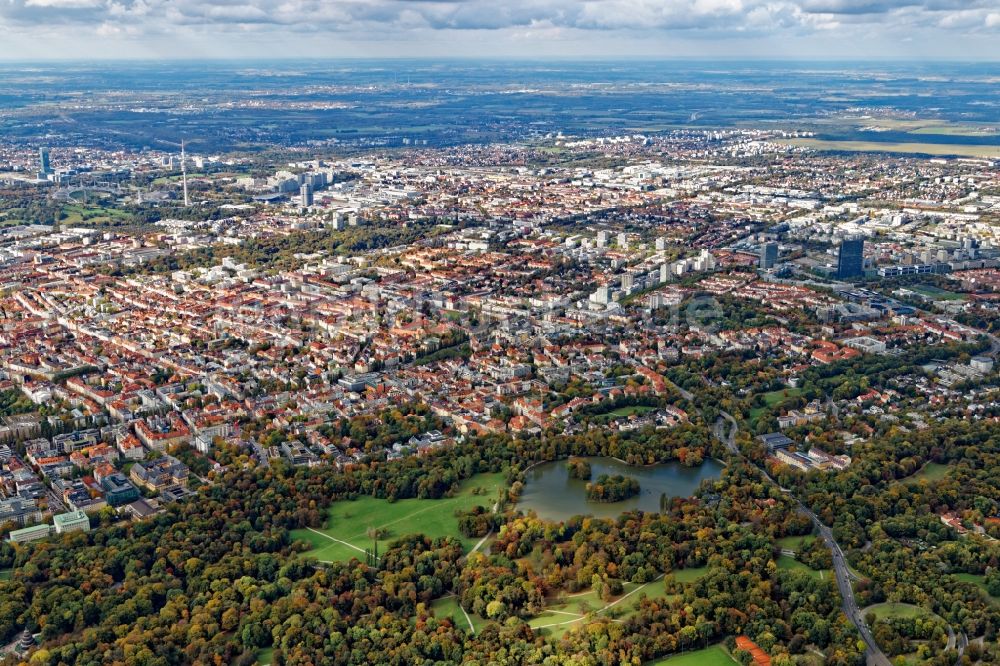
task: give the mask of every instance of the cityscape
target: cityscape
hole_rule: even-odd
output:
[[[505,59],[321,59],[304,36],[302,60],[47,61],[0,62],[0,663],[25,665],[620,664],[671,666],[955,666],[1000,663],[1000,80],[993,62],[807,60]],[[0,8],[0,26],[23,40],[36,32],[31,2]],[[72,26],[109,11],[101,3],[44,4]],[[955,13],[1000,26],[987,1]],[[603,26],[594,30],[595,47],[609,51],[620,28]],[[511,6],[557,25],[565,15],[517,3]],[[158,6],[133,16],[144,31],[160,16]],[[130,37],[111,36],[108,48],[125,49]],[[944,22],[927,34],[956,38]],[[803,6],[811,16],[844,15]]]

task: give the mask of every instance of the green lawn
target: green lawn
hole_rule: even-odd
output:
[[[710,571],[709,570],[708,566],[702,567],[694,567],[676,570],[674,570],[671,574],[676,582],[681,583],[692,583]]]
[[[771,408],[787,399],[800,396],[803,392],[803,388],[794,388],[790,387],[789,388],[763,393],[764,406],[752,408],[748,415],[751,421],[756,421],[766,409]]]
[[[667,594],[663,577],[644,584],[625,582],[623,594],[608,601],[602,600],[594,590],[551,598],[546,601],[546,607],[541,613],[528,619],[527,623],[542,636],[557,640],[569,630],[579,627],[588,615],[603,616],[619,621],[636,612],[639,608],[643,598],[673,600],[680,596]],[[463,613],[456,596],[448,596],[434,600],[431,604],[431,609],[436,617],[451,617],[458,627],[468,630],[470,626],[478,634],[488,622],[471,612]]]
[[[85,223],[101,223],[115,221],[128,220],[132,215],[125,211],[110,206],[75,203],[64,206],[62,210],[62,218],[59,223],[68,226]]]
[[[159,177],[153,180],[152,184],[156,186],[160,186],[171,183],[176,183],[181,182],[183,178],[183,174],[172,175]],[[188,179],[194,178],[203,177],[207,174],[199,173],[191,173],[187,174]]]
[[[382,550],[393,540],[408,534],[420,533],[433,538],[447,536],[459,538],[468,552],[480,539],[462,537],[458,530],[458,521],[454,514],[457,509],[467,510],[477,505],[492,507],[496,500],[500,488],[506,487],[502,473],[486,473],[476,475],[464,482],[454,497],[436,500],[422,499],[405,499],[394,502],[369,496],[350,501],[335,502],[327,511],[327,518],[324,528],[319,530],[299,529],[292,531],[292,538],[307,542],[312,548],[304,554],[325,562],[346,561],[353,557],[364,559],[364,549],[373,546],[366,533],[369,527],[385,530],[386,536],[379,544]]]
[[[957,580],[975,585],[981,590],[982,594],[994,604],[1000,606],[1000,597],[995,597],[989,594],[985,585],[985,577],[986,576],[966,573],[957,573],[953,575]]]
[[[257,652],[257,662],[258,666],[270,666],[273,661],[273,657],[274,647],[266,647]]]
[[[762,396],[767,407],[772,407],[789,398],[799,397],[803,392],[803,388],[790,388],[768,392]]]
[[[822,580],[828,579],[832,574],[828,571],[818,571],[813,569],[805,564],[785,555],[781,555],[776,559],[776,564],[779,569],[794,571],[799,571],[807,574],[815,578]]]
[[[930,462],[918,471],[903,480],[907,483],[917,483],[923,480],[930,482],[938,481],[944,478],[948,472],[951,466]]]
[[[630,615],[638,611],[643,598],[652,600],[657,599],[662,599],[668,603],[681,598],[681,595],[672,595],[666,593],[664,581],[662,579],[650,583],[627,598],[622,600],[616,605],[601,612],[617,619]],[[625,588],[627,593],[634,584],[628,583]]]
[[[695,651],[682,653],[650,662],[645,666],[734,666],[738,663],[731,657],[721,645],[717,645]]]
[[[963,300],[964,296],[961,294],[945,290],[932,285],[924,285],[922,284],[908,287],[913,291],[932,299],[937,300]]]
[[[662,577],[648,583],[642,584],[625,582],[623,594],[608,601],[603,601],[594,590],[549,600],[546,609],[538,615],[528,620],[529,625],[545,637],[558,639],[568,630],[578,627],[589,613],[614,619],[621,620],[637,611],[643,598],[672,600],[679,597],[667,594],[663,578]]]
[[[459,606],[458,597],[453,595],[434,600],[431,604],[431,609],[435,617],[441,618],[450,617],[457,627],[478,633],[486,623],[486,621],[470,613],[466,615]]]
[[[805,535],[803,536],[790,536],[777,539],[775,542],[778,547],[784,550],[788,550],[793,552],[797,552],[806,548],[812,544],[818,538],[814,535]]]
[[[654,411],[655,408],[648,406],[627,406],[618,408],[607,414],[613,417],[626,417],[635,414],[642,415]]]
[[[884,603],[871,606],[863,610],[863,616],[873,612],[878,620],[887,617],[894,618],[909,619],[921,617],[930,616],[930,612],[918,606],[904,603]]]
[[[0,569],[0,581],[7,581],[11,579],[12,573],[12,569]]]

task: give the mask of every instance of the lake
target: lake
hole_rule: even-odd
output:
[[[607,457],[583,457],[591,464],[593,480],[602,474],[631,476],[640,483],[640,495],[615,503],[587,502],[585,493],[586,481],[570,478],[564,460],[543,463],[527,471],[524,490],[517,506],[526,512],[534,510],[540,518],[551,521],[561,521],[580,514],[604,518],[617,518],[621,513],[637,509],[652,512],[659,511],[661,493],[671,497],[690,497],[704,479],[718,478],[723,468],[722,464],[713,459],[707,459],[699,467],[685,467],[676,461],[648,467],[633,467]]]

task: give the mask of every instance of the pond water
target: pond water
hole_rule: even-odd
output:
[[[540,518],[551,521],[563,521],[575,515],[590,515],[603,518],[616,518],[623,512],[639,509],[650,512],[659,511],[661,493],[671,497],[686,497],[692,495],[703,480],[719,477],[723,468],[722,464],[713,459],[706,459],[699,467],[685,467],[677,461],[648,467],[633,467],[611,458],[601,457],[583,457],[591,464],[593,480],[602,474],[631,476],[640,483],[640,494],[616,503],[587,502],[585,489],[587,481],[569,478],[565,460],[543,463],[527,471],[525,486],[517,507],[527,512],[533,509]]]

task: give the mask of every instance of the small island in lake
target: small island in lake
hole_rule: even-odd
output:
[[[597,479],[586,486],[586,500],[594,502],[618,502],[638,495],[641,490],[638,481],[633,478],[622,475],[613,475],[601,474]]]
[[[570,458],[567,462],[567,469],[569,478],[573,479],[590,480],[592,473],[592,469],[590,464],[587,460],[579,458]]]
[[[582,515],[613,519],[628,511],[639,510],[647,512],[661,511],[660,496],[665,494],[668,498],[692,496],[704,479],[718,479],[723,469],[722,464],[708,457],[700,467],[687,467],[678,460],[647,466],[632,466],[609,457],[575,455],[571,458],[585,460],[592,467],[589,481],[571,477],[567,459],[553,460],[536,465],[526,471],[523,486],[517,496],[517,505],[526,512],[533,511],[542,519],[554,522],[567,521],[574,516]],[[586,485],[601,474],[629,476],[637,480],[641,489],[637,495],[619,502],[587,501]]]

